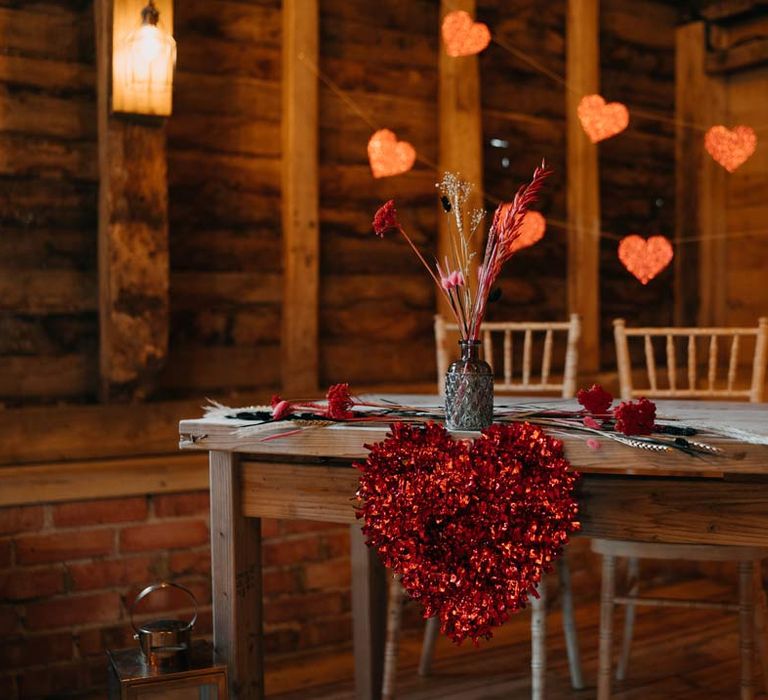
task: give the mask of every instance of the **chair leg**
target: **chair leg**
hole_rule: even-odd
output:
[[[562,606],[562,619],[568,659],[572,689],[579,690],[584,688],[578,637],[574,619],[574,612],[569,563],[565,552],[557,561],[557,566]]]
[[[424,635],[418,672],[420,676],[428,676],[431,672],[431,668],[435,646],[440,627],[439,622],[439,618],[435,616],[427,620]]]
[[[739,614],[741,673],[741,700],[754,700],[754,683],[753,668],[754,646],[754,584],[753,577],[754,567],[752,561],[740,561],[738,566],[739,572]]]
[[[756,596],[755,605],[755,622],[756,644],[760,662],[766,694],[768,694],[768,629],[767,610],[768,606],[763,582],[762,561],[755,561],[753,574],[754,586]]]
[[[597,700],[609,700],[611,695],[611,673],[613,620],[615,585],[615,557],[605,554],[602,559],[602,572],[600,618],[599,645],[598,690]]]
[[[635,617],[636,608],[634,604],[629,604],[625,606],[625,612],[624,629],[621,650],[617,666],[616,675],[616,679],[620,681],[625,680],[629,660]],[[630,596],[637,596],[639,592],[639,560],[635,557],[628,558],[627,569],[627,591]]]
[[[395,696],[399,642],[403,602],[403,590],[397,577],[392,576],[389,588],[389,594],[386,641],[382,687],[382,700],[393,700]]]
[[[532,614],[531,619],[531,641],[532,649],[531,662],[532,700],[545,700],[546,690],[546,615],[547,611],[546,594],[546,584],[543,577],[537,588],[539,598],[531,597]]]

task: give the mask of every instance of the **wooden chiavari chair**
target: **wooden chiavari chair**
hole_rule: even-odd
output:
[[[483,324],[483,357],[494,367],[494,336],[501,333],[502,381],[495,379],[494,389],[499,392],[513,392],[531,395],[558,395],[569,399],[575,395],[578,363],[578,344],[581,326],[579,316],[574,314],[567,322],[509,323],[490,322]],[[403,598],[403,589],[395,577],[390,581],[384,675],[382,690],[383,700],[392,700],[395,696],[396,671]],[[532,616],[531,621],[532,656],[531,665],[533,700],[544,700],[546,664],[546,586],[539,585],[539,599],[531,597]],[[569,565],[564,554],[558,559],[557,566],[563,611],[563,621],[572,685],[574,689],[584,688],[577,635],[574,622]],[[449,339],[452,334],[458,337],[458,325],[446,322],[441,316],[436,316],[434,325],[437,351],[438,382],[442,393],[444,376],[454,351],[449,346]],[[429,675],[439,628],[438,618],[427,620],[418,673],[423,676]],[[556,339],[559,334],[563,336],[564,355],[562,373],[553,374]],[[522,349],[517,379],[515,373],[513,363],[517,335],[521,335]],[[534,348],[539,339],[543,343],[537,366]]]
[[[654,543],[593,539],[591,548],[602,556],[601,614],[598,683],[598,700],[607,700],[611,693],[611,679],[613,612],[616,604],[625,606],[625,621],[622,645],[616,672],[617,681],[626,677],[636,605],[710,608],[738,612],[740,621],[741,700],[754,698],[753,660],[756,623],[758,630],[757,640],[768,691],[768,660],[765,637],[765,599],[762,582],[761,563],[768,555],[768,550],[755,547],[720,546]],[[614,328],[621,395],[624,401],[639,397],[674,399],[740,399],[758,403],[763,400],[768,354],[768,319],[762,317],[754,328],[627,328],[623,319],[614,320]],[[639,559],[737,562],[739,576],[739,603],[640,597],[639,592]],[[636,388],[629,344],[630,339],[641,339],[647,384]],[[737,388],[740,349],[753,339],[754,343],[749,380],[743,388]],[[616,596],[615,572],[616,558],[627,558],[627,595]],[[728,356],[726,376],[718,378],[720,349]],[[664,366],[657,365],[655,338],[663,343]],[[706,377],[699,378],[699,356],[706,356]],[[678,369],[678,351],[685,355],[685,370],[682,375]]]

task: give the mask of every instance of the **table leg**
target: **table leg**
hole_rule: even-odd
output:
[[[381,696],[383,673],[384,640],[386,625],[386,594],[385,571],[374,551],[366,546],[364,537],[359,524],[352,524],[350,528],[351,562],[352,570],[352,601],[354,656],[355,660],[355,695],[357,700],[378,700]]]
[[[262,590],[260,519],[244,517],[242,513],[239,461],[236,454],[220,451],[210,451],[210,462],[212,583],[214,643],[215,650],[227,664],[231,700],[260,700],[264,699],[263,668]]]

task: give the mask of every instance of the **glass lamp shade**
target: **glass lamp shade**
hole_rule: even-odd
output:
[[[176,43],[172,36],[156,24],[146,23],[127,34],[116,44],[113,56],[113,86],[112,103],[113,111],[140,114],[167,116],[171,114],[172,106],[172,85],[176,56]]]

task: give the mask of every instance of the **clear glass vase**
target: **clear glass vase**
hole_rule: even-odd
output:
[[[459,344],[461,348],[461,358],[450,365],[445,377],[445,403],[446,427],[450,430],[465,430],[470,431],[481,430],[491,425],[493,418],[493,375],[490,365],[479,357],[480,342],[476,340],[460,340]]]

